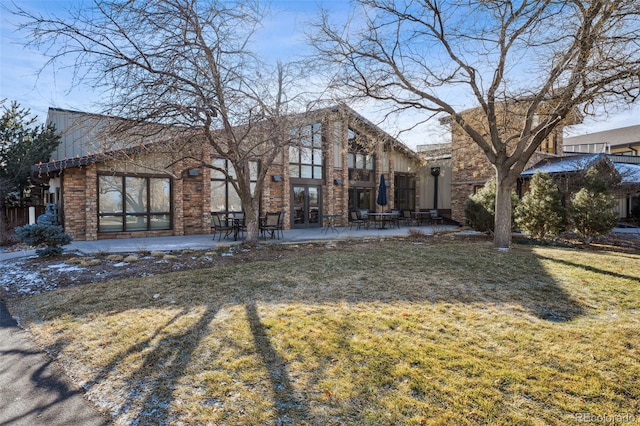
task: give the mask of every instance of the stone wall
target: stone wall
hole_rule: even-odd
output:
[[[62,223],[66,233],[72,236],[74,240],[95,240],[94,233],[90,230],[87,236],[87,228],[97,227],[97,214],[93,224],[87,214],[88,207],[87,202],[89,201],[87,191],[88,184],[87,171],[92,168],[92,175],[95,185],[97,185],[97,180],[95,172],[95,165],[85,167],[69,169],[64,172],[62,181],[61,196],[63,204],[62,209],[63,214]]]
[[[468,199],[478,189],[495,176],[495,170],[480,147],[457,125],[452,125],[451,168],[452,166],[451,199],[452,218],[464,225],[465,221],[464,209]],[[553,141],[557,152],[562,154],[562,138],[563,128],[561,124],[552,134],[549,139]],[[539,151],[536,151],[529,160],[525,169],[529,168],[545,158],[554,157],[558,155]],[[511,119],[504,120],[504,125],[513,130],[518,127],[517,116],[510,110],[507,114],[512,114]],[[468,120],[472,122],[474,109],[469,114]],[[481,132],[484,125],[476,123]],[[483,130],[488,136],[488,129]]]

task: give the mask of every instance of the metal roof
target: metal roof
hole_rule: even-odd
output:
[[[600,161],[605,161],[611,164],[620,175],[622,179],[622,183],[640,183],[640,164],[625,162],[615,161],[615,159],[625,159],[621,156],[608,156],[604,154],[588,154],[583,155],[560,157],[547,160],[539,163],[531,168],[526,170],[521,173],[521,177],[529,177],[538,171],[544,173],[552,174],[573,173],[585,170]]]

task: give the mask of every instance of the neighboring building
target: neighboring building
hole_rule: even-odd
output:
[[[530,180],[536,172],[548,173],[558,187],[565,200],[573,194],[582,188],[584,174],[591,168],[598,168],[602,175],[609,180],[616,203],[614,208],[622,221],[632,217],[632,210],[638,207],[640,200],[640,157],[621,155],[593,154],[581,154],[562,157],[543,161],[533,167],[526,170],[521,174],[520,188],[523,195],[529,187]]]
[[[640,156],[640,125],[621,128],[564,138],[564,151],[565,155],[581,154],[596,154],[600,153],[617,155],[632,156]]]
[[[211,229],[211,213],[237,211],[241,209],[239,197],[224,175],[200,165],[198,158],[214,161],[220,167],[227,167],[226,160],[214,158],[207,144],[190,143],[192,161],[178,161],[163,170],[167,157],[172,155],[161,142],[154,142],[147,138],[136,140],[136,148],[123,148],[118,144],[112,150],[113,140],[104,130],[106,121],[119,119],[72,111],[51,108],[47,120],[54,123],[62,136],[62,142],[49,162],[32,167],[33,177],[42,183],[49,202],[57,203],[59,220],[67,232],[77,240],[90,240],[139,236],[182,235],[209,233]],[[287,220],[284,228],[321,227],[323,214],[338,214],[346,226],[350,210],[366,208],[373,211],[382,209],[375,204],[380,174],[384,174],[388,184],[388,204],[384,209],[420,209],[423,202],[422,160],[410,149],[349,108],[342,106],[317,111],[305,130],[309,136],[302,146],[291,146],[281,152],[268,171],[260,211],[285,211]],[[258,158],[253,166],[256,171],[261,166]]]

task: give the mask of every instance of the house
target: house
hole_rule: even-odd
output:
[[[55,124],[62,137],[62,142],[48,162],[32,166],[33,179],[42,183],[44,199],[57,205],[58,217],[66,232],[78,240],[148,236],[204,234],[211,232],[211,212],[240,211],[240,198],[223,173],[202,166],[203,160],[212,161],[219,167],[229,167],[225,159],[215,157],[209,145],[185,140],[185,148],[190,150],[190,160],[166,161],[172,157],[171,145],[162,143],[166,138],[184,137],[185,129],[176,129],[176,136],[159,129],[155,139],[147,136],[134,139],[135,146],[120,144],[108,133],[106,122],[121,119],[74,111],[50,108],[47,121]],[[384,174],[389,186],[387,210],[394,208],[416,210],[422,207],[422,160],[416,153],[345,105],[314,111],[304,129],[306,137],[301,146],[290,146],[279,153],[267,172],[260,204],[260,211],[285,211],[286,217],[285,228],[322,227],[322,214],[339,215],[338,224],[346,225],[351,210],[365,208],[374,211],[382,208],[375,203],[380,174]],[[261,166],[259,157],[252,165],[254,177]]]
[[[605,179],[607,179],[612,190],[616,203],[614,208],[621,220],[632,218],[632,211],[640,205],[640,157],[636,157],[624,155],[610,155],[601,153],[594,154],[571,155],[542,161],[522,173],[520,180],[520,194],[526,193],[531,179],[536,172],[540,172],[549,174],[565,199],[582,188],[583,176],[589,168],[597,168]]]

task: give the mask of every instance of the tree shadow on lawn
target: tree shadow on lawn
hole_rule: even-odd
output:
[[[544,256],[540,256],[541,259],[543,259],[570,267],[582,269],[586,271],[593,272],[598,274],[605,275],[615,278],[625,279],[634,281],[639,282],[639,277],[621,273],[599,268],[581,263],[575,262],[570,261],[562,259],[558,259]],[[636,258],[632,258],[634,263],[639,260]]]
[[[258,309],[259,304],[278,305],[290,303],[313,305],[345,303],[352,304],[407,302],[421,304],[517,305],[540,319],[556,322],[564,322],[583,314],[583,307],[561,288],[545,271],[534,254],[527,250],[501,254],[481,245],[461,246],[454,257],[447,251],[439,252],[437,247],[410,247],[400,253],[393,249],[375,256],[366,252],[354,257],[344,253],[327,253],[314,257],[290,259],[285,262],[263,262],[216,269],[180,273],[128,282],[126,290],[117,285],[118,295],[114,295],[114,283],[97,284],[91,290],[97,298],[115,296],[109,307],[109,314],[135,309],[179,309],[174,317],[157,328],[152,335],[113,357],[107,366],[98,370],[90,384],[100,383],[130,355],[147,350],[151,342],[196,306],[205,307],[199,318],[178,334],[166,333],[153,348],[145,353],[139,369],[133,371],[127,380],[130,386],[124,406],[134,403],[142,407],[136,416],[161,424],[170,418],[174,390],[190,365],[195,352],[207,334],[207,330],[222,308],[231,304],[242,305],[257,354],[270,382],[272,404],[278,423],[308,423],[312,417],[305,396],[294,390],[286,361],[278,354]],[[77,316],[95,317],[97,304],[82,302],[88,293],[81,288],[62,301],[58,311]],[[73,337],[60,338],[54,346],[65,346]],[[156,292],[163,295],[156,299],[148,296]],[[380,262],[380,258],[393,259],[393,262]]]

